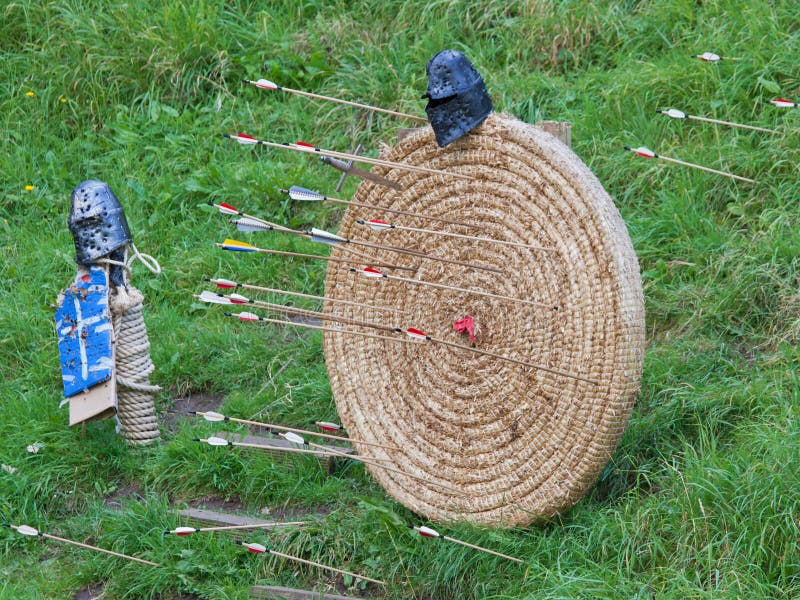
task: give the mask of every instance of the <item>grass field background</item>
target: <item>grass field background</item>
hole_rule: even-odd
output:
[[[304,531],[252,535],[285,551],[391,581],[385,593],[390,598],[800,598],[800,201],[800,109],[775,109],[767,101],[778,96],[800,100],[800,5],[795,1],[501,1],[243,2],[122,3],[63,0],[50,2],[4,2],[0,8],[0,193],[0,462],[18,468],[14,475],[0,470],[0,519],[144,557],[166,565],[158,570],[0,530],[0,599],[71,598],[79,588],[106,581],[106,598],[247,598],[247,586],[260,582],[310,586],[335,579],[276,559],[248,555],[221,535],[162,539],[162,530],[179,524],[170,510],[201,498],[234,499],[249,511],[328,513]],[[253,452],[213,452],[190,441],[215,429],[201,421],[178,419],[154,449],[129,450],[108,421],[68,429],[50,305],[74,275],[72,239],[66,225],[70,190],[86,177],[107,181],[123,202],[138,248],[157,257],[165,271],[158,278],[137,267],[133,283],[144,291],[162,417],[176,399],[199,394],[223,398],[222,412],[247,417],[262,411],[275,422],[299,425],[316,418],[337,420],[317,333],[240,326],[191,300],[203,277],[218,276],[323,293],[324,265],[224,253],[211,246],[231,231],[205,204],[225,200],[266,218],[295,225],[336,228],[340,208],[291,203],[276,190],[296,184],[332,193],[337,173],[299,154],[239,148],[218,134],[241,130],[275,140],[304,139],[342,151],[361,141],[374,153],[380,142],[393,143],[402,121],[241,85],[240,79],[265,77],[283,85],[422,114],[426,61],[443,47],[463,50],[481,71],[498,109],[530,122],[551,118],[573,122],[573,147],[610,192],[628,225],[641,266],[647,308],[647,346],[641,395],[617,452],[591,493],[574,510],[544,526],[508,531],[448,525],[451,535],[527,559],[523,567],[446,544],[424,543],[401,526],[419,519],[394,502],[356,465],[329,477],[312,458],[284,468]],[[622,145],[646,145],[659,153],[757,179],[749,185],[624,153]],[[654,111],[665,108],[779,129],[772,135],[667,119]],[[275,237],[269,247],[316,252],[310,243]],[[705,50],[742,60],[707,64],[691,57]],[[24,449],[36,440],[45,444],[37,455]],[[350,180],[341,196],[352,195],[357,182]]]

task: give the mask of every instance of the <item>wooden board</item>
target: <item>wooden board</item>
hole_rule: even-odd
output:
[[[317,591],[311,591],[288,588],[277,586],[250,586],[250,596],[251,600],[364,600],[359,598],[328,593]]]

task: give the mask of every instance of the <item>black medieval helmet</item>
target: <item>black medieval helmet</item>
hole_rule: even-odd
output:
[[[108,255],[132,241],[130,230],[123,210],[117,198],[106,183],[94,180],[86,180],[74,188],[71,195],[71,208],[68,224],[74,239],[76,254],[76,262],[80,264],[88,264]]]
[[[429,100],[425,109],[434,132],[439,146],[444,147],[463,136],[482,122],[494,109],[481,76],[463,53],[453,50],[443,50],[435,55],[427,64],[428,85],[427,92],[423,97]]]

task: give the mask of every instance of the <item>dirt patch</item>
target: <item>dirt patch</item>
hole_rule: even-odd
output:
[[[140,498],[142,495],[142,488],[134,483],[127,483],[119,487],[112,493],[104,499],[104,506],[110,509],[117,510],[121,508],[122,502],[123,500]]]
[[[223,396],[207,394],[194,394],[188,396],[176,399],[173,402],[170,411],[161,416],[163,421],[170,432],[174,431],[176,425],[179,420],[183,418],[196,418],[186,413],[197,412],[217,411],[224,399]]]
[[[93,584],[78,591],[75,596],[75,600],[95,600],[101,598],[103,593],[103,584]]]
[[[245,511],[245,507],[238,497],[221,498],[216,496],[205,496],[191,501],[186,504],[191,508],[204,509],[221,512],[241,512]]]

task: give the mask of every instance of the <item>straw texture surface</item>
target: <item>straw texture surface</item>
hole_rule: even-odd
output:
[[[503,526],[524,525],[568,510],[586,493],[610,458],[624,430],[639,387],[644,345],[644,306],[638,263],[623,220],[598,180],[571,150],[547,133],[505,115],[493,114],[468,136],[440,150],[429,127],[416,130],[383,155],[386,159],[471,175],[473,181],[376,167],[376,173],[403,183],[402,193],[365,180],[354,195],[354,201],[440,216],[478,225],[474,229],[348,207],[338,234],[351,238],[398,246],[505,270],[502,275],[385,251],[374,251],[375,261],[416,267],[416,272],[383,270],[390,274],[546,303],[541,307],[386,279],[369,279],[349,270],[350,265],[330,264],[326,280],[326,296],[404,309],[407,313],[390,317],[371,308],[344,307],[327,302],[324,310],[378,323],[417,328],[434,337],[591,379],[592,383],[429,341],[404,344],[331,332],[324,333],[324,354],[340,418],[352,437],[399,447],[397,451],[355,446],[360,453],[389,459],[394,467],[427,479],[429,483],[373,467],[366,467],[395,500],[435,521],[460,520]],[[409,226],[469,234],[553,248],[546,251],[397,230],[377,232],[356,222],[372,218]],[[454,322],[468,315],[474,317],[476,341],[454,330]]]

